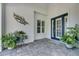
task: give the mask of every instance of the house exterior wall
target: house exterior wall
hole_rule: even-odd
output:
[[[34,11],[41,12],[39,13],[47,14],[47,12],[46,5],[44,4],[20,4],[12,3],[14,4],[10,3],[12,4],[5,4],[5,8],[6,6],[5,11],[5,24],[6,22],[5,28],[6,26],[5,31],[7,33],[14,32],[20,30],[24,31],[28,36],[28,39],[27,39],[23,42],[27,43],[35,41],[34,40]],[[13,13],[15,13],[19,15],[24,17],[25,19],[29,24],[26,24],[25,26],[17,22],[13,17]]]
[[[26,32],[27,36],[28,34],[28,38],[29,39],[25,40],[25,43],[33,42],[34,40],[34,33],[35,35],[34,30],[34,11],[36,11],[49,16],[47,18],[45,21],[46,25],[45,23],[45,37],[51,39],[51,25],[50,21],[51,23],[51,18],[52,18],[65,13],[68,13],[68,22],[67,26],[74,26],[76,23],[79,24],[79,19],[78,21],[79,17],[79,4],[54,4],[56,3],[52,4],[47,4],[49,5],[45,4],[32,4],[34,3],[27,4],[23,4],[9,3],[10,4],[5,4],[5,14],[4,12],[5,17],[2,18],[5,18],[5,23],[4,21],[5,25],[4,23],[5,27],[5,30],[3,32],[5,31],[7,33],[14,32],[18,30],[24,30],[22,31]],[[19,15],[23,16],[25,19],[29,24],[25,25],[25,26],[20,24],[17,22],[16,21],[13,17],[13,14],[14,12]]]
[[[47,36],[45,37],[49,37],[47,38],[51,39],[51,18],[58,16],[65,13],[68,13],[68,20],[67,27],[74,26],[75,24],[79,24],[79,4],[74,4],[76,3],[72,4],[74,3],[70,4],[65,3],[67,4],[63,3],[65,4],[57,4],[53,3],[55,4],[49,4],[48,11],[48,18],[47,23],[48,21],[47,26],[47,30],[46,28],[47,32]]]
[[[2,9],[1,11],[2,5],[0,3],[0,53],[2,50],[1,42],[2,32],[2,22],[1,24],[2,20],[2,12],[1,14]]]

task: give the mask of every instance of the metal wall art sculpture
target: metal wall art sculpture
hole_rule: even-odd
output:
[[[21,24],[25,25],[29,23],[26,21],[25,22],[25,18],[14,13],[13,15],[16,21],[20,23]]]

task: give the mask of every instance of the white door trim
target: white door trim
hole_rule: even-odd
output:
[[[45,14],[34,11],[34,40],[38,40],[36,37],[37,37],[36,30],[38,30],[36,29],[36,19],[35,18],[36,18],[36,13],[40,15],[47,16]],[[45,37],[45,33],[44,34],[42,33],[39,34],[40,36],[44,36]],[[40,34],[41,34],[41,35]],[[43,34],[43,35],[42,35]]]

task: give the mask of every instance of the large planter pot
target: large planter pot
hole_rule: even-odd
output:
[[[12,47],[8,47],[9,50],[14,49]]]
[[[74,46],[70,44],[65,43],[65,46],[68,48],[73,48]]]

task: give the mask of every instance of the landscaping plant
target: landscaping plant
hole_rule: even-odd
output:
[[[10,49],[17,47],[16,46],[16,37],[11,33],[7,34],[6,34],[2,36],[2,42],[4,47]]]

